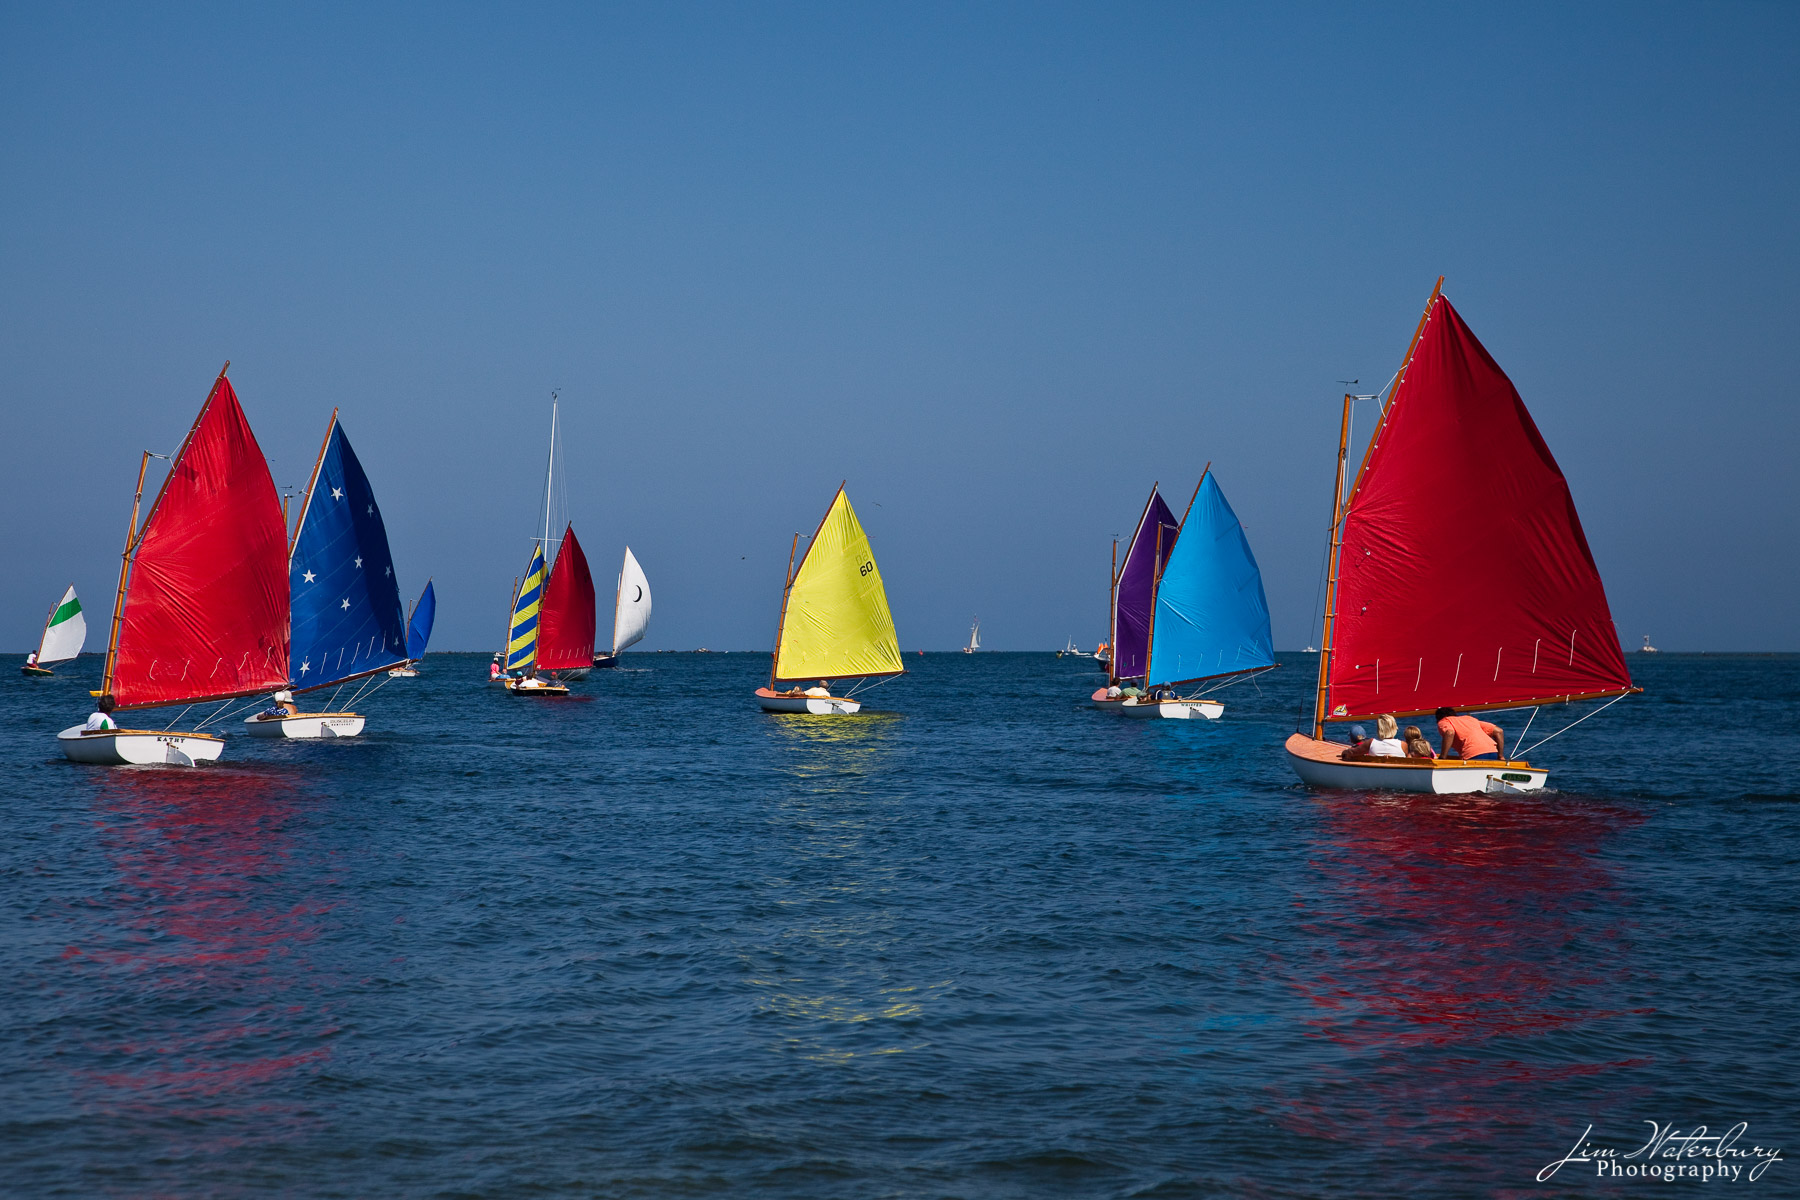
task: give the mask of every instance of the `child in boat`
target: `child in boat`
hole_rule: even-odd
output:
[[[1434,759],[1436,754],[1424,737],[1420,728],[1415,725],[1409,725],[1404,732],[1405,745],[1408,757],[1420,759]]]
[[[115,707],[115,701],[111,694],[101,696],[97,703],[97,710],[88,717],[83,731],[109,731],[117,728],[110,715]]]
[[[1457,714],[1453,707],[1445,706],[1436,710],[1438,729],[1442,738],[1443,757],[1466,760],[1500,759],[1499,749],[1504,743],[1504,731],[1499,727],[1471,716]]]

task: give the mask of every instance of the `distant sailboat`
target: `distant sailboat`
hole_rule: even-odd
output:
[[[824,715],[857,713],[862,703],[849,696],[832,696],[825,680],[883,678],[905,672],[882,580],[866,536],[841,484],[796,571],[793,565],[799,534],[792,549],[768,687],[758,688],[755,694],[764,711]],[[775,691],[777,681],[820,681],[819,686]]]
[[[1145,663],[1145,686],[1151,694],[1126,700],[1119,710],[1131,716],[1216,719],[1224,712],[1221,702],[1203,695],[1183,697],[1177,694],[1183,685],[1230,678],[1274,668],[1270,617],[1259,570],[1241,526],[1208,466],[1182,520],[1179,539],[1154,583],[1150,638]]]
[[[979,618],[975,618],[971,630],[968,644],[963,649],[964,653],[972,654],[980,649],[980,634]]]
[[[1312,730],[1287,739],[1287,760],[1303,781],[1313,786],[1431,793],[1506,792],[1543,788],[1548,771],[1503,757],[1483,760],[1345,757],[1351,746],[1325,739],[1325,722],[1430,715],[1443,706],[1465,713],[1624,697],[1634,691],[1601,581],[1575,509],[1569,486],[1513,384],[1442,294],[1437,281],[1348,495],[1343,489],[1352,395],[1344,400],[1330,536],[1326,607]]]
[[[285,686],[289,668],[289,600],[286,529],[279,498],[266,463],[223,368],[180,449],[141,529],[136,525],[149,453],[142,458],[121,570],[100,692],[119,712],[257,695]],[[224,741],[211,733],[70,727],[57,735],[67,758],[88,764],[186,764],[219,758]]]
[[[1148,654],[1152,604],[1156,579],[1176,545],[1179,527],[1155,484],[1128,545],[1122,566],[1117,563],[1117,546],[1114,542],[1115,567],[1112,586],[1110,639],[1105,648],[1107,652],[1108,685],[1096,690],[1091,698],[1098,707],[1121,708],[1124,697],[1107,695],[1112,687],[1143,677]]]
[[[71,660],[79,655],[85,642],[86,626],[80,603],[72,583],[62,597],[49,611],[37,651],[29,656],[21,671],[25,676],[46,677],[54,673],[48,668],[55,663]]]
[[[1076,646],[1071,635],[1067,640],[1065,648],[1057,652],[1057,657],[1089,657],[1088,653],[1080,650]]]
[[[388,671],[390,676],[411,678],[419,675],[415,665],[423,659],[435,619],[435,595],[432,581],[428,579],[426,587],[414,604],[407,624],[407,663]]]
[[[291,633],[287,691],[303,694],[390,670],[407,661],[405,626],[385,526],[371,486],[334,410],[304,496],[289,554]],[[244,729],[250,736],[298,739],[351,737],[364,731],[365,717],[350,711],[299,712],[270,710],[244,718]]]
[[[596,655],[593,661],[595,668],[616,668],[619,653],[641,640],[645,635],[652,611],[652,600],[647,578],[630,548],[626,547],[616,587],[615,616],[610,653]]]
[[[523,581],[515,593],[505,664],[507,673],[520,672],[523,676],[507,681],[507,691],[514,696],[544,698],[568,695],[565,679],[583,679],[592,667],[596,626],[595,595],[588,562],[569,524],[551,563],[546,560],[552,548],[549,525],[553,502],[558,410],[553,396],[552,428],[546,477],[544,534],[535,546]]]

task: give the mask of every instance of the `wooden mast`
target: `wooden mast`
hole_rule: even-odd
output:
[[[1146,653],[1144,667],[1144,690],[1147,695],[1151,688],[1150,672],[1156,610],[1161,574],[1162,559],[1161,552],[1161,534],[1162,526],[1159,519],[1157,526],[1155,548],[1155,556],[1152,561],[1152,583],[1149,625],[1147,630]]]
[[[288,551],[290,563],[300,529],[304,522],[322,465],[323,459],[328,451],[332,435],[336,427],[339,409],[334,407],[320,450],[303,496],[302,509],[299,520],[295,525],[289,542]],[[286,502],[284,498],[284,522],[286,518]]]
[[[622,593],[623,559],[620,572],[616,578],[615,595],[615,617],[610,656],[616,658],[618,651],[617,643],[619,603]],[[629,546],[625,550],[629,555]]]
[[[1189,504],[1185,510],[1178,529],[1184,529],[1186,520],[1191,513],[1192,504],[1194,503],[1207,475],[1210,471],[1210,460],[1209,460],[1190,497]]]
[[[1328,539],[1328,579],[1324,620],[1318,668],[1313,734],[1315,740],[1322,739],[1335,618],[1335,607],[1343,497],[1343,489],[1353,397],[1347,393],[1344,397],[1335,474],[1331,524]]]
[[[1117,540],[1116,535],[1112,541],[1112,554],[1111,583],[1109,589],[1109,630],[1107,671],[1110,687],[1118,678],[1114,670],[1116,643],[1116,594],[1118,578],[1118,567]]]
[[[794,561],[797,551],[797,545],[800,532],[795,532],[790,551],[790,559],[786,569],[781,609],[778,618],[776,645],[772,652],[768,690],[774,691],[775,674],[778,662],[780,641],[785,624],[785,614],[793,580]]]
[[[132,554],[139,536],[138,517],[148,461],[151,457],[163,457],[144,450],[141,460],[130,522],[122,557],[114,611],[110,626],[108,648],[103,670],[102,685],[99,694],[104,696],[110,693],[117,663],[118,640],[126,598],[128,580]],[[206,413],[221,381],[225,380],[231,361],[226,360],[207,395],[206,399],[177,452],[169,459],[171,468],[152,504],[151,515],[155,512],[173,474],[174,468]]]
[[[1319,679],[1315,700],[1314,739],[1322,739],[1330,660],[1335,632],[1335,597],[1341,545],[1341,524],[1344,506],[1344,478],[1353,395],[1345,394],[1333,507],[1333,517],[1329,545],[1327,598],[1319,664]],[[1439,275],[1424,309],[1365,450],[1352,486],[1352,496],[1359,489],[1374,448],[1379,443],[1385,424],[1442,289],[1444,276]]]

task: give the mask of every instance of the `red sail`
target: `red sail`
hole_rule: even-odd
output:
[[[540,611],[536,665],[546,671],[592,667],[596,625],[595,591],[587,561],[570,525],[566,531],[546,585]]]
[[[280,688],[288,682],[289,594],[285,521],[268,466],[229,381],[220,376],[178,454],[138,537],[122,608],[111,691],[122,709],[226,698]]]
[[[1565,479],[1513,385],[1445,299],[1439,298],[1384,417],[1345,511],[1326,718],[1429,712],[1438,707],[1499,708],[1568,697],[1623,693],[1631,684],[1607,601]]]

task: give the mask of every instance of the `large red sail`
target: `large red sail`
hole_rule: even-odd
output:
[[[1429,712],[1438,707],[1499,708],[1572,697],[1617,694],[1632,686],[1607,601],[1565,479],[1513,385],[1445,298],[1439,297],[1380,426],[1345,511],[1326,718]]]
[[[280,688],[288,681],[289,593],[285,520],[269,468],[228,379],[220,376],[171,466],[171,471],[138,536],[122,608],[111,690],[120,709],[227,698]]]
[[[592,667],[596,627],[596,611],[594,587],[586,558],[570,525],[566,531],[546,585],[540,610],[536,665],[544,670],[564,670]]]

